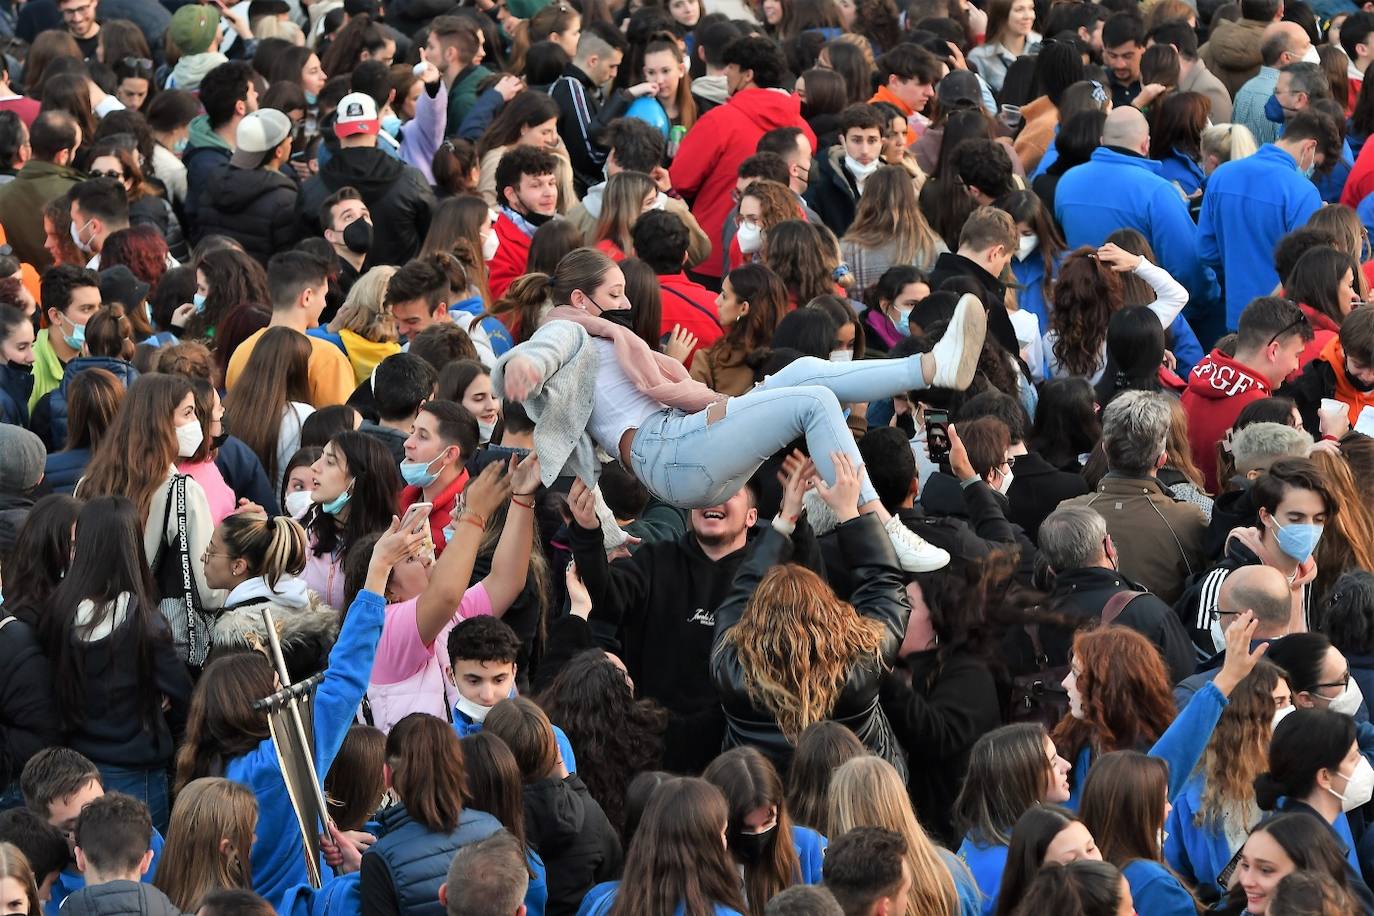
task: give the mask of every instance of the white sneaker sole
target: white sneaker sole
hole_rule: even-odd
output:
[[[945,333],[958,335],[953,339],[959,346],[958,354],[952,354],[954,366],[946,366],[943,360],[937,364],[932,386],[962,390],[967,389],[974,376],[986,333],[987,315],[983,304],[975,295],[965,293],[958,301],[955,312]],[[940,356],[941,347],[937,343],[935,350]]]

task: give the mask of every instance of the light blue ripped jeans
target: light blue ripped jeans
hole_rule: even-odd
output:
[[[744,396],[729,398],[725,417],[708,424],[706,409],[692,414],[668,408],[647,419],[633,438],[630,449],[631,471],[657,497],[681,508],[703,508],[720,504],[737,492],[768,458],[803,434],[819,473],[829,484],[836,480],[831,452],[845,452],[857,469],[863,462],[839,404],[879,400],[925,386],[920,354],[901,359],[880,359],[841,363],[810,357],[800,358]],[[861,486],[859,504],[879,499],[866,476]]]

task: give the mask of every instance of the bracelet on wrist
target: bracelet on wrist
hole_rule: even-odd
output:
[[[511,501],[515,505],[525,508],[532,511],[535,507],[533,502],[524,502],[513,495]]]
[[[520,493],[512,492],[512,497],[530,498],[536,495],[539,489],[537,489],[528,493]]]
[[[465,513],[460,517],[460,521],[471,524],[480,530],[485,530],[485,520],[474,513]]]

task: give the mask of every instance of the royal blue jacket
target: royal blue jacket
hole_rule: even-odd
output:
[[[1189,290],[1190,302],[1204,302],[1212,296],[1212,285],[1198,256],[1197,229],[1176,187],[1161,175],[1161,163],[1116,148],[1100,147],[1094,151],[1089,162],[1070,168],[1059,181],[1055,193],[1055,217],[1063,228],[1069,247],[1100,246],[1110,234],[1125,227],[1137,230],[1151,243],[1161,266]]]
[[[1189,156],[1173,149],[1169,154],[1159,160],[1161,167],[1160,176],[1171,182],[1176,182],[1186,196],[1190,197],[1203,189],[1206,183],[1206,176],[1201,166]]]
[[[1273,262],[1273,250],[1282,236],[1303,225],[1321,206],[1321,198],[1312,182],[1301,174],[1293,157],[1273,144],[1266,144],[1254,155],[1222,164],[1210,177],[1202,203],[1197,234],[1197,250],[1204,263],[1215,268],[1225,291],[1226,328],[1235,330],[1241,311],[1253,298],[1270,295],[1280,282]]]
[[[1218,721],[1229,701],[1211,681],[1197,691],[1191,702],[1148,750],[1148,755],[1163,759],[1169,766],[1168,796],[1171,801],[1180,793],[1204,752]],[[1086,746],[1077,754],[1071,776],[1071,797],[1065,806],[1076,812],[1093,758],[1091,746]]]
[[[1137,859],[1125,865],[1121,870],[1129,885],[1136,912],[1153,916],[1196,916],[1197,908],[1193,898],[1177,878],[1163,864],[1145,859]]]
[[[1183,790],[1175,799],[1165,827],[1164,857],[1169,866],[1182,878],[1198,886],[1210,886],[1216,891],[1216,878],[1230,861],[1234,853],[1220,823],[1199,825],[1195,822],[1201,808],[1206,782],[1200,773],[1188,780]]]
[[[251,858],[254,890],[274,907],[280,907],[293,887],[308,883],[304,848],[297,820],[280,769],[272,740],[268,738],[248,753],[228,761],[224,776],[251,788],[257,798],[259,815]],[[321,785],[336,756],[365,694],[385,614],[385,600],[379,595],[362,589],[350,605],[336,643],[330,653],[325,676],[315,690],[313,710],[314,763]]]
[[[575,916],[606,916],[610,911],[616,899],[620,883],[619,881],[611,881],[595,885],[585,896]],[[716,903],[713,908],[713,916],[744,916],[740,912]],[[685,912],[683,905],[679,903],[674,916],[682,916]]]
[[[982,896],[981,913],[985,916],[991,916],[996,907],[997,898],[1006,864],[1008,853],[1008,847],[1000,844],[985,846],[966,836],[958,850],[958,855],[969,869]]]

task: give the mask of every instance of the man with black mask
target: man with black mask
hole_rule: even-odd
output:
[[[515,278],[525,273],[532,238],[538,228],[557,215],[559,185],[557,175],[558,162],[554,155],[546,150],[524,145],[517,145],[504,154],[497,165],[495,178],[500,214],[494,226],[499,242],[496,254],[490,261],[489,288],[492,302],[502,297]]]
[[[1293,398],[1308,432],[1319,438],[1325,435],[1341,436],[1355,423],[1365,406],[1374,406],[1374,309],[1362,307],[1353,309],[1343,322],[1337,335],[1322,346],[1296,379],[1283,386],[1277,394]],[[1344,403],[1348,409],[1346,416],[1332,415],[1329,420],[1318,415],[1323,399],[1331,399]]]
[[[321,206],[319,217],[324,239],[331,245],[339,266],[338,282],[342,296],[347,296],[352,287],[364,270],[364,262],[372,244],[373,230],[371,215],[358,190],[346,185],[328,197]]]

